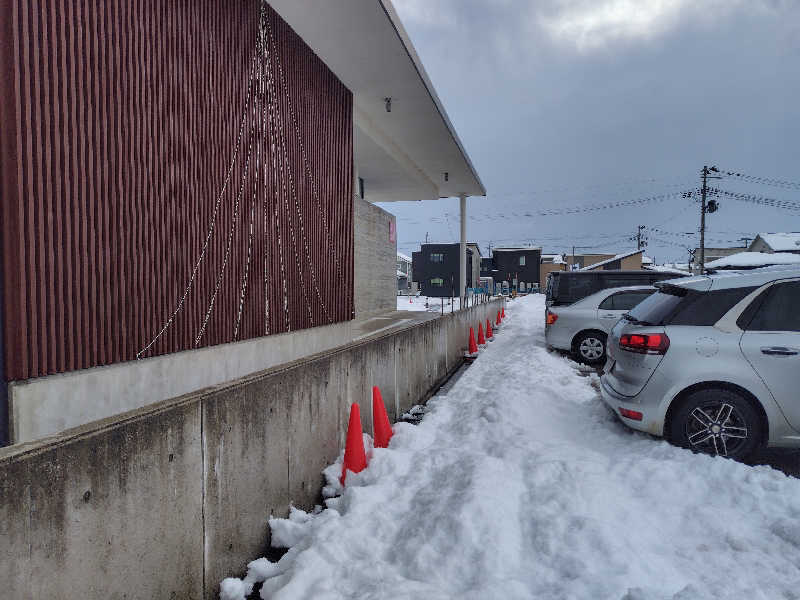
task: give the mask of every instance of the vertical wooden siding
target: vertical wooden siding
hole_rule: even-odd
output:
[[[17,380],[350,320],[353,312],[352,95],[270,7],[255,0],[202,0],[167,2],[160,0],[9,0],[0,5],[0,158],[6,379]]]

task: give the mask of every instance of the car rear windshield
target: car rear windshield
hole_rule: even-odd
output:
[[[628,314],[629,320],[649,325],[671,325],[712,326],[718,321],[735,305],[756,288],[752,287],[733,288],[706,292],[700,292],[675,286],[664,286],[658,293],[654,294],[632,309]]]

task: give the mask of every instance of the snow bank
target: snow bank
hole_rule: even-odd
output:
[[[595,376],[581,377],[570,361],[543,349],[543,295],[533,295],[510,302],[506,309],[510,318],[498,337],[445,396],[434,397],[420,426],[397,424],[389,449],[375,449],[368,469],[349,477],[343,496],[327,500],[328,509],[313,515],[294,509],[288,519],[270,519],[274,542],[291,548],[277,564],[261,559],[250,564],[247,578],[223,581],[221,599],[242,600],[256,581],[265,581],[260,597],[278,599],[514,599],[521,598],[646,600],[722,598],[772,599],[800,598],[800,482],[768,467],[750,467],[724,459],[697,455],[624,428],[598,399]],[[339,464],[326,468],[329,495],[338,491]]]

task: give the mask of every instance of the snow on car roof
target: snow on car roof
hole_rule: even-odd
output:
[[[800,264],[800,255],[792,254],[785,254],[753,252],[741,252],[706,263],[706,267],[712,269],[739,268],[752,268],[775,265]]]

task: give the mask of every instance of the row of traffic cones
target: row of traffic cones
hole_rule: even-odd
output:
[[[340,482],[344,487],[347,470],[358,474],[368,465],[363,440],[359,404],[354,402],[351,406],[342,471]],[[387,448],[393,433],[392,429],[380,390],[377,386],[373,386],[373,399],[372,404],[374,443],[375,448]]]
[[[367,459],[363,441],[359,403],[352,403],[350,413],[346,441],[345,451],[340,482],[344,487],[347,472],[359,473],[367,467]],[[372,406],[374,441],[374,448],[387,448],[393,433],[392,429],[380,390],[377,386],[373,386],[373,397]],[[469,351],[468,357],[475,358],[478,354],[478,343],[484,348],[487,344],[487,339],[493,342],[494,336],[491,321],[486,319],[486,336],[484,337],[483,323],[479,323],[478,341],[476,345],[474,328],[470,326]],[[496,313],[495,330],[500,327],[505,316],[504,307]]]
[[[491,320],[487,318],[486,323],[486,334],[484,337],[484,331],[483,324],[479,323],[477,343],[475,337],[474,328],[470,326],[469,335],[469,344],[468,351],[465,356],[468,360],[473,360],[478,356],[479,348],[483,348],[487,346],[487,341],[493,341],[494,337]],[[498,310],[495,322],[495,329],[499,329],[502,325],[502,322],[505,317],[504,311],[504,307]]]

